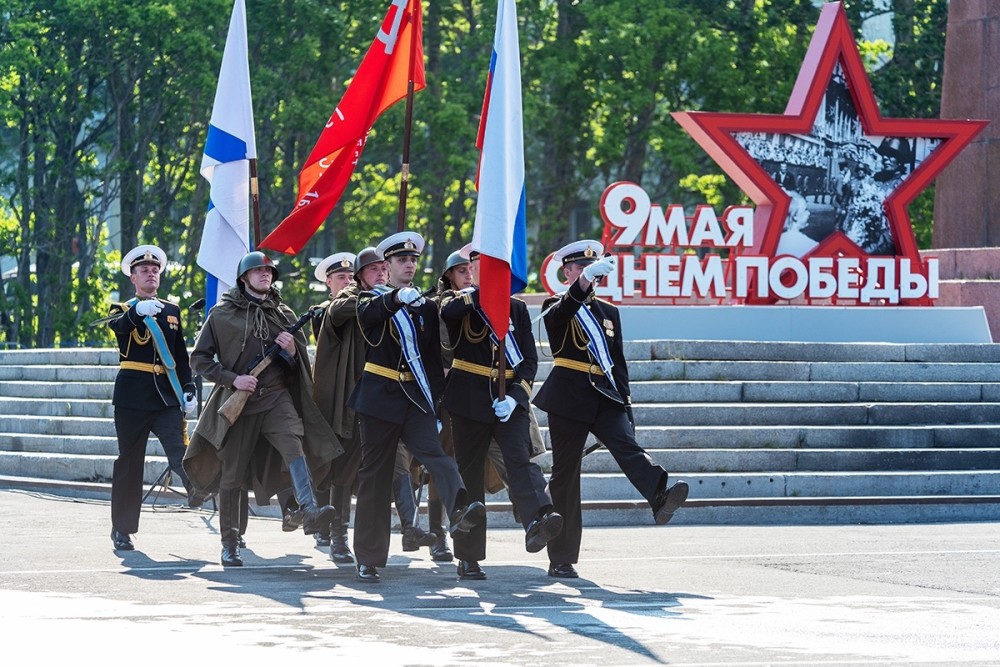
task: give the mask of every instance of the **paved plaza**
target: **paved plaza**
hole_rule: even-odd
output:
[[[586,529],[578,581],[547,578],[545,554],[526,554],[521,531],[501,528],[490,532],[485,582],[459,582],[453,564],[432,563],[426,552],[403,554],[396,534],[381,585],[363,585],[355,580],[353,568],[337,566],[301,532],[286,535],[275,518],[251,518],[243,568],[223,569],[219,564],[218,520],[212,512],[171,505],[144,508],[135,552],[112,552],[108,503],[12,490],[0,491],[0,630],[5,655],[30,657],[32,665],[72,659],[142,665],[225,660],[227,664],[278,657],[315,660],[344,659],[367,665],[787,665],[1000,665],[1000,523],[825,526],[644,526]]]

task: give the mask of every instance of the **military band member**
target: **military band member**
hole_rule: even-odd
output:
[[[537,368],[537,354],[528,311],[524,302],[511,296],[509,327],[503,345],[506,361],[503,379],[499,373],[498,339],[480,307],[478,287],[446,292],[442,299],[441,318],[447,325],[453,358],[443,402],[451,416],[456,458],[471,499],[482,502],[485,498],[484,473],[491,441],[495,438],[503,457],[509,493],[525,529],[525,546],[528,552],[538,552],[562,530],[563,518],[554,510],[541,469],[530,460],[531,442],[530,429],[531,391]],[[486,557],[486,523],[454,538],[459,579],[486,579],[479,562]],[[502,381],[505,392],[503,399],[498,396]]]
[[[306,534],[311,534],[330,523],[335,510],[329,506],[317,506],[312,479],[313,470],[319,478],[327,473],[330,462],[344,450],[312,399],[312,382],[305,337],[301,329],[293,335],[287,331],[297,318],[283,302],[273,283],[278,277],[277,266],[262,252],[250,252],[239,262],[237,285],[226,292],[218,304],[212,308],[192,351],[192,366],[215,385],[197,425],[184,461],[190,479],[200,489],[210,490],[218,484],[220,534],[222,545],[221,563],[225,566],[242,566],[239,537],[241,487],[253,488],[258,504],[267,504],[275,492],[292,486]],[[242,412],[232,424],[217,411],[236,390],[252,392]],[[274,343],[281,347],[273,362],[257,376],[250,374],[251,365]]]
[[[353,562],[347,538],[352,498],[352,488],[360,454],[359,447],[352,451],[353,423],[346,425],[346,429],[336,422],[336,414],[344,415],[343,404],[349,394],[343,392],[341,387],[335,388],[331,380],[337,374],[343,340],[333,328],[327,326],[325,314],[332,300],[346,287],[353,284],[356,256],[349,252],[339,252],[324,258],[317,266],[314,273],[316,279],[327,286],[329,298],[318,306],[324,310],[324,316],[312,320],[312,330],[316,345],[313,381],[313,398],[329,424],[333,427],[345,449],[345,453],[334,461],[330,474],[345,478],[346,484],[332,484],[330,479],[318,481],[318,495],[328,494],[336,513],[330,526],[325,526],[313,536],[318,547],[330,547],[332,559],[339,562]],[[356,449],[357,456],[352,455]]]
[[[400,287],[411,284],[424,241],[417,233],[399,232],[382,241],[376,248],[388,262],[390,284],[360,294],[358,298],[358,317],[367,345],[366,361],[362,375],[348,403],[359,414],[362,448],[354,538],[358,577],[362,582],[379,582],[378,568],[386,565],[390,536],[389,503],[396,452],[400,439],[429,473],[448,509],[451,535],[468,531],[485,520],[485,508],[482,503],[470,502],[454,459],[443,452],[438,436],[437,405],[443,386],[437,306],[412,287]]]
[[[636,443],[627,365],[624,356],[620,316],[617,307],[594,296],[594,281],[614,271],[614,257],[602,258],[603,248],[597,241],[585,240],[569,244],[555,253],[554,260],[560,262],[569,285],[565,293],[548,299],[543,303],[544,320],[553,358],[553,367],[533,403],[548,413],[552,452],[552,470],[549,487],[556,511],[563,515],[565,523],[562,533],[547,544],[550,563],[548,574],[554,577],[575,578],[582,535],[580,488],[581,460],[588,433],[592,433],[607,447],[630,482],[650,504],[656,525],[666,524],[688,496],[688,484],[682,481],[667,486],[668,474]]]
[[[137,533],[141,507],[145,457],[149,433],[155,433],[162,446],[171,470],[178,475],[189,494],[189,505],[197,506],[201,500],[192,491],[182,465],[186,439],[185,415],[196,409],[195,392],[178,304],[157,298],[161,272],[166,269],[166,255],[158,246],[141,245],[126,253],[121,262],[121,269],[135,287],[135,297],[126,302],[112,305],[108,327],[115,333],[120,356],[120,364],[113,392],[114,418],[119,452],[113,467],[111,498],[112,539],[114,550],[134,550],[130,534]]]

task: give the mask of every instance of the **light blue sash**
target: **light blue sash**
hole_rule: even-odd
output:
[[[505,353],[508,367],[512,369],[516,368],[523,360],[523,356],[514,337],[510,330],[505,337]],[[491,340],[496,347],[499,343],[499,339],[494,330],[489,320],[481,308],[477,307],[476,311],[490,330],[490,336]]]
[[[419,350],[416,331],[406,306],[404,306],[393,314],[392,319],[400,336],[400,343],[404,357],[420,388],[428,404],[430,411],[434,411],[434,403],[427,374],[423,364]],[[376,285],[372,290],[383,295],[393,289],[386,286]]]
[[[617,391],[612,372],[614,366],[604,333],[603,329],[593,313],[586,304],[582,304],[574,316],[588,337],[588,349],[591,355],[595,359],[614,389]]]
[[[176,371],[176,363],[163,332],[155,318],[151,316],[145,316],[143,320],[152,338],[154,347],[166,370],[166,374],[179,404],[183,409],[184,403],[184,393]],[[135,297],[126,302],[127,307],[131,307],[140,301]]]

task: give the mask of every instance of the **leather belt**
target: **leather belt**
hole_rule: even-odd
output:
[[[402,382],[411,382],[415,381],[415,377],[411,372],[395,370],[369,362],[365,362],[364,371],[392,380],[396,380]]]
[[[499,378],[499,369],[466,361],[457,358],[452,361],[452,369],[456,369],[462,371],[481,376],[488,377],[495,380]],[[514,369],[506,369],[504,375],[505,379],[513,379],[515,375]]]
[[[141,371],[156,374],[166,374],[167,370],[165,366],[158,364],[130,361],[124,361],[120,361],[120,369]]]
[[[283,382],[264,386],[258,386],[256,390],[252,393],[258,397],[262,397],[266,394],[278,389],[288,388],[288,385]]]
[[[560,367],[601,376],[606,375],[598,365],[566,358],[556,357],[553,361],[554,366]]]

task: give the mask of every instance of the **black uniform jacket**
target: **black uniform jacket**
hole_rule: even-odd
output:
[[[179,402],[166,374],[124,368],[119,370],[114,386],[113,405],[126,408],[145,410],[159,410],[169,406],[179,406]],[[145,325],[145,318],[137,313],[134,305],[130,307],[123,303],[112,304],[109,315],[121,315],[107,324],[115,334],[122,362],[136,362],[144,364],[162,365],[163,361],[157,353],[150,333]],[[185,392],[195,392],[181,319],[179,305],[160,299],[163,308],[155,317],[175,361],[178,378]]]
[[[554,360],[561,358],[583,363],[595,369],[601,368],[587,348],[588,337],[574,317],[580,307],[590,308],[602,329],[613,363],[614,387],[603,374],[554,366],[534,400],[535,405],[547,412],[573,419],[584,420],[595,414],[600,400],[611,400],[624,406],[631,404],[627,365],[624,356],[620,316],[618,309],[612,304],[595,297],[592,288],[585,293],[577,281],[573,281],[567,292],[558,297],[551,297],[543,303],[543,312],[554,303],[559,303],[543,317]]]
[[[369,371],[364,371],[347,404],[358,413],[395,423],[402,423],[410,403],[426,413],[435,413],[444,388],[444,376],[442,366],[438,307],[432,300],[426,300],[420,307],[406,306],[406,310],[416,330],[418,350],[429,381],[433,402],[429,405],[417,382],[385,377]],[[358,319],[367,345],[366,364],[373,364],[398,374],[411,373],[400,344],[400,335],[391,319],[396,312],[404,307],[396,302],[397,288],[384,294],[371,291],[361,292],[358,297]]]
[[[442,297],[441,317],[447,326],[454,359],[497,370],[498,362],[495,347],[489,336],[489,329],[479,312],[479,289],[471,293],[446,292]],[[497,381],[488,377],[453,367],[448,375],[443,404],[450,413],[485,423],[492,423],[496,418],[492,403],[498,395]],[[513,336],[524,359],[514,370],[514,377],[506,381],[505,392],[526,410],[530,410],[531,387],[537,370],[537,354],[527,306],[520,299],[510,298],[510,314],[513,325],[506,335]]]

